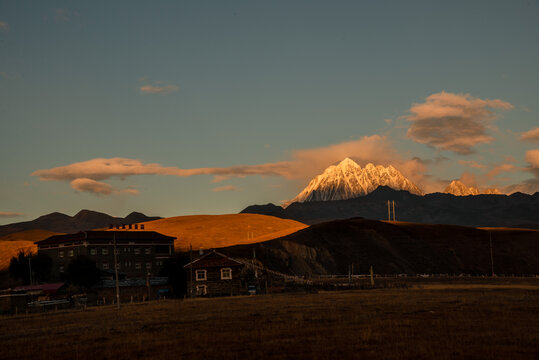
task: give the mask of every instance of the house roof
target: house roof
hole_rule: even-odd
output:
[[[114,236],[115,236],[117,242],[137,241],[154,242],[172,242],[177,238],[168,236],[152,231],[142,231],[137,230],[133,231],[82,231],[74,234],[54,235],[43,240],[34,243],[38,245],[44,245],[61,243],[88,240],[108,240],[112,241]]]
[[[243,266],[244,264],[219,252],[214,250],[209,253],[199,258],[188,264],[184,265],[184,268],[191,268],[195,269],[200,268],[225,267]]]
[[[66,284],[64,283],[51,283],[49,284],[28,285],[15,287],[13,290],[16,292],[35,291],[42,291],[46,293],[53,293],[57,291]]]

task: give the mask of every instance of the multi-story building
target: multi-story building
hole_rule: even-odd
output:
[[[114,254],[115,248],[117,256],[116,260],[118,271],[129,277],[143,277],[148,274],[157,275],[163,266],[163,261],[173,256],[174,252],[174,242],[175,238],[152,231],[133,231],[121,230],[119,231],[83,231],[75,234],[55,235],[37,242],[38,252],[48,255],[52,260],[51,279],[61,279],[63,274],[67,269],[68,263],[81,254],[95,261],[97,268],[103,270],[114,270],[115,259]]]

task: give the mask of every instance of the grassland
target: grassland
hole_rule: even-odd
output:
[[[35,229],[37,230],[28,230],[6,235],[0,237],[0,271],[9,268],[9,263],[12,257],[17,255],[19,251],[30,251],[36,254],[37,250],[37,246],[33,243],[36,241],[42,240],[57,233],[45,230]]]
[[[511,287],[502,285],[483,287],[472,284],[455,286],[448,284],[424,288],[417,286],[407,289],[377,289],[373,290],[271,295],[247,297],[177,300],[123,306],[119,314],[113,306],[75,311],[5,317],[0,320],[0,359],[130,359],[134,358],[229,359],[269,359],[273,358],[296,359],[346,359],[351,358],[418,359],[536,359],[539,355],[539,285],[533,281],[526,286]]]
[[[308,227],[307,225],[293,220],[283,219],[271,216],[254,214],[229,214],[225,215],[202,215],[180,216],[167,218],[143,223],[146,230],[156,231],[165,235],[177,237],[175,244],[176,251],[188,251],[190,244],[196,251],[200,248],[209,249],[241,244],[256,243],[282,237]]]

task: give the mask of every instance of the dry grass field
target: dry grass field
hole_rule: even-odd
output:
[[[187,251],[191,243],[194,250],[216,248],[242,244],[261,242],[287,235],[307,227],[305,224],[292,220],[282,219],[271,216],[252,214],[229,214],[227,215],[197,215],[172,217],[143,223],[146,230],[156,231],[165,235],[177,237],[175,244],[176,251]]]
[[[20,250],[37,252],[37,246],[33,243],[36,241],[42,240],[50,236],[58,234],[50,231],[36,229],[38,230],[28,230],[6,235],[0,237],[0,271],[7,268],[12,257],[17,255]]]
[[[539,287],[535,281],[527,288],[511,288],[503,285],[485,288],[472,285],[454,287],[450,284],[433,288],[386,289],[226,298],[179,300],[170,300],[145,304],[124,305],[118,314],[115,307],[90,308],[83,310],[5,317],[0,320],[0,359],[132,359],[136,358],[217,359],[464,359],[537,359],[539,355]]]
[[[8,268],[11,258],[17,255],[21,250],[25,251],[30,251],[33,253],[37,253],[37,247],[33,241],[19,240],[15,240],[11,241],[0,241],[0,271]]]

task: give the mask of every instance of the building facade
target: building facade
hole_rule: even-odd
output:
[[[97,268],[101,270],[114,270],[115,259],[113,254],[116,248],[118,271],[128,277],[145,277],[149,273],[154,276],[158,274],[162,267],[165,260],[173,256],[174,252],[174,237],[166,236],[153,231],[134,231],[84,231],[74,234],[56,235],[37,242],[38,252],[48,255],[52,260],[51,279],[61,279],[63,274],[67,271],[68,264],[78,256],[83,255],[95,261]]]
[[[244,264],[225,255],[216,251],[212,251],[184,266],[186,272],[188,288],[188,294],[191,296],[231,296],[246,293],[246,288],[243,277]]]

